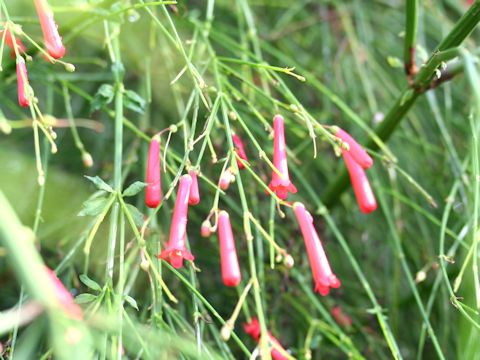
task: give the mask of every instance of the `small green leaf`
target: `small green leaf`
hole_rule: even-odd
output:
[[[124,191],[122,195],[125,196],[133,196],[137,194],[144,189],[147,185],[146,183],[138,181],[137,181],[133,183],[125,190]]]
[[[82,208],[80,212],[79,212],[77,216],[96,216],[100,214],[104,209],[107,205],[109,201],[110,200],[104,197],[97,197],[95,198],[91,198],[87,200],[82,204]]]
[[[107,192],[113,193],[114,191],[111,187],[110,185],[109,185],[99,177],[97,176],[93,177],[87,176],[85,174],[85,177],[93,183],[98,189],[103,190]]]
[[[90,111],[93,112],[100,109],[104,106],[107,105],[112,102],[114,95],[114,89],[112,85],[108,84],[102,84],[99,88],[91,101],[90,106]]]
[[[89,288],[96,291],[101,291],[102,289],[98,283],[91,279],[85,274],[81,274],[79,277],[80,281]]]
[[[141,97],[140,95],[135,92],[131,90],[126,90],[125,92],[125,96],[124,101],[125,107],[135,112],[142,114],[144,113],[146,106],[146,100]]]
[[[143,225],[144,221],[144,215],[134,206],[130,204],[126,204],[126,206],[131,214],[135,224],[137,227],[141,227]]]
[[[136,300],[131,297],[127,295],[125,295],[124,300],[131,306],[138,311],[139,311],[139,310]]]
[[[75,302],[78,304],[82,304],[91,302],[96,300],[97,298],[97,296],[92,294],[87,293],[83,293],[75,297]]]

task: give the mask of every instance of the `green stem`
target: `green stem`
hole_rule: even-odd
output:
[[[414,75],[415,71],[415,58],[416,40],[418,24],[418,14],[419,0],[407,0],[406,5],[406,23],[405,40],[404,57],[404,61],[405,71],[408,76]]]

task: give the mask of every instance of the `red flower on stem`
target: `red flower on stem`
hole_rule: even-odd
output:
[[[365,172],[363,168],[356,162],[352,155],[348,152],[343,150],[342,154],[349,173],[354,192],[361,212],[366,214],[372,212],[377,209],[377,205],[376,200]]]
[[[272,171],[272,179],[268,187],[281,199],[284,200],[287,198],[289,192],[296,193],[297,189],[289,179],[289,175],[287,159],[286,146],[284,130],[284,118],[280,115],[276,115],[273,120],[274,126],[274,156],[273,161],[274,165],[280,174],[275,171]]]
[[[285,360],[289,358],[282,353],[287,353],[287,352],[276,338],[268,330],[267,332],[269,341],[271,348],[271,356],[273,360]],[[261,333],[261,328],[258,319],[255,317],[253,317],[250,322],[243,324],[244,331],[258,343],[260,339]]]
[[[199,188],[197,175],[195,170],[192,169],[188,172],[192,179],[192,182],[190,191],[188,204],[193,206],[199,204],[200,200],[200,197]]]
[[[235,133],[232,137],[233,142],[236,148],[237,153],[239,157],[243,160],[248,161],[248,157],[247,157],[244,145],[242,139],[237,135]],[[245,167],[243,163],[239,160],[237,158],[237,164],[239,168],[240,169],[244,169]]]
[[[18,101],[20,106],[24,107],[28,107],[30,105],[30,101],[27,95],[29,88],[28,75],[24,59],[21,57],[16,60],[17,85]]]
[[[349,153],[362,168],[366,169],[370,168],[373,164],[373,160],[363,148],[346,132],[342,129],[337,127],[335,135],[343,141],[349,145]],[[342,150],[347,151],[348,150]]]
[[[63,284],[59,279],[53,270],[45,266],[45,270],[47,271],[48,276],[54,287],[56,297],[59,303],[69,315],[73,318],[78,319],[82,319],[82,311],[78,304],[76,304],[71,293],[67,290]]]
[[[232,229],[229,214],[225,211],[220,211],[218,218],[218,234],[220,246],[221,268],[224,285],[235,287],[241,282],[241,274]]]
[[[6,31],[5,37],[5,41],[6,45],[10,48],[10,53],[12,58],[16,57],[14,41],[10,30],[5,30]],[[16,47],[20,54],[26,52],[26,47],[20,39],[16,35],[15,39]],[[3,30],[0,30],[0,39],[3,35]]]
[[[341,284],[337,277],[332,271],[321,241],[317,233],[313,224],[313,218],[302,203],[296,202],[293,207],[305,243],[315,285],[314,290],[324,296],[328,294],[331,288],[339,288]]]
[[[169,240],[165,248],[158,257],[169,262],[174,268],[181,268],[183,265],[183,259],[193,261],[194,257],[186,248],[186,229],[188,218],[188,202],[192,179],[189,175],[183,175],[180,179],[170,230]]]
[[[161,176],[160,142],[160,138],[157,136],[151,140],[149,149],[146,173],[146,182],[147,184],[145,194],[145,202],[148,207],[153,208],[158,207],[162,199]]]
[[[58,31],[58,27],[55,21],[53,12],[48,4],[46,0],[34,0],[35,5],[39,20],[42,30],[45,44],[48,54],[55,59],[59,59],[64,56],[66,51],[61,38]]]

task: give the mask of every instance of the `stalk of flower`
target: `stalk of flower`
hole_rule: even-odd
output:
[[[232,229],[229,214],[225,211],[220,211],[218,218],[218,234],[220,246],[221,267],[223,283],[227,286],[237,287],[241,280],[241,274]]]
[[[183,175],[180,179],[170,230],[169,240],[165,248],[158,257],[169,262],[174,268],[182,268],[184,259],[192,261],[194,260],[194,256],[186,249],[186,230],[188,218],[188,202],[192,181],[191,175]]]
[[[315,285],[314,290],[324,296],[329,294],[330,288],[339,288],[341,283],[331,269],[329,262],[320,239],[313,224],[313,218],[310,213],[306,210],[304,205],[299,202],[295,202],[293,207],[305,244],[310,264]]]
[[[29,90],[28,74],[25,62],[23,58],[19,57],[16,62],[17,84],[18,103],[22,107],[28,107],[30,104],[30,100],[28,96]]]
[[[195,170],[191,169],[190,171],[189,169],[189,175],[190,175],[192,179],[192,183],[189,196],[189,200],[188,203],[193,206],[199,204],[200,200],[200,196],[199,189],[197,174]]]
[[[284,118],[280,115],[275,115],[273,120],[274,128],[274,153],[273,162],[277,171],[273,170],[272,173],[272,179],[269,185],[269,187],[280,199],[285,200],[289,193],[296,193],[297,189],[290,180],[289,176],[284,128]]]
[[[44,267],[54,287],[56,297],[60,305],[70,317],[77,319],[81,319],[83,315],[80,306],[76,304],[71,293],[67,290],[63,284],[57,276],[54,271],[47,267]]]
[[[352,138],[349,134],[342,129],[338,127],[334,126],[332,129],[335,135],[339,138],[344,142],[348,144],[349,148],[348,152],[363,169],[369,169],[373,164],[373,160],[368,154],[356,140]],[[347,151],[346,149],[342,151]]]
[[[271,348],[271,356],[273,360],[286,360],[290,358],[287,351],[283,347],[277,339],[272,335],[270,331],[267,331],[268,341],[269,339],[269,344]],[[261,331],[260,323],[256,317],[252,317],[250,321],[244,324],[243,325],[244,330],[252,339],[258,343],[260,341]]]
[[[58,26],[55,21],[53,12],[50,7],[46,0],[34,0],[35,5],[37,13],[43,34],[44,40],[45,45],[48,53],[51,57],[55,59],[59,59],[64,56],[66,51],[61,38],[58,31]]]
[[[145,191],[145,202],[148,207],[153,208],[158,207],[162,199],[161,176],[160,142],[159,136],[155,136],[151,141],[150,144],[147,163],[146,176],[146,181],[147,185]]]
[[[365,172],[363,168],[356,162],[352,155],[348,152],[343,150],[342,154],[349,173],[353,189],[361,212],[366,214],[374,211],[377,207],[377,203],[373,192]]]
[[[247,157],[244,144],[242,140],[238,135],[234,134],[232,137],[232,139],[238,155],[242,160],[248,161],[248,157]],[[245,166],[241,161],[237,159],[237,163],[238,167],[240,170],[245,168]]]

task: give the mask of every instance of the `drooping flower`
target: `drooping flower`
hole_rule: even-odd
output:
[[[153,208],[158,207],[162,199],[161,176],[160,142],[159,137],[155,137],[151,140],[149,149],[146,173],[146,182],[147,184],[145,194],[145,202],[148,207]]]
[[[241,282],[241,274],[232,229],[229,214],[225,211],[220,211],[218,217],[218,234],[220,246],[221,267],[222,277],[224,285],[235,287]]]
[[[233,142],[235,146],[238,156],[243,160],[248,161],[248,158],[246,154],[245,147],[242,140],[238,135],[234,134],[232,137]],[[245,168],[245,166],[241,161],[237,159],[237,164],[240,170]]]
[[[271,349],[271,356],[273,360],[285,360],[289,358],[283,354],[288,354],[287,352],[276,338],[272,335],[270,331],[267,331],[268,338],[269,342],[269,345]],[[261,329],[260,324],[257,318],[253,317],[248,323],[243,324],[244,331],[258,343],[260,339],[261,333]]]
[[[349,173],[353,189],[361,212],[366,214],[374,211],[377,207],[377,203],[364,169],[357,163],[350,153],[346,151],[342,151],[342,154]]]
[[[53,270],[45,266],[46,271],[51,282],[55,290],[55,295],[59,303],[63,308],[66,312],[69,315],[73,318],[78,319],[82,319],[82,311],[79,305],[75,303],[73,297],[69,291],[65,287]]]
[[[275,171],[272,171],[272,179],[268,187],[281,199],[284,200],[287,198],[289,192],[296,193],[297,189],[290,180],[288,168],[286,146],[284,128],[284,118],[280,115],[275,115],[273,120],[274,128],[274,152],[273,163],[280,174]]]
[[[184,259],[192,261],[194,260],[194,256],[186,249],[186,230],[188,218],[188,201],[192,180],[190,175],[183,175],[180,179],[170,230],[169,240],[165,248],[158,257],[169,262],[174,268],[182,268]]]
[[[321,241],[314,226],[312,217],[303,204],[299,202],[295,202],[293,207],[305,244],[310,264],[315,285],[314,290],[324,296],[328,294],[331,288],[339,288],[341,284],[337,277],[332,271]]]
[[[21,57],[16,60],[17,85],[18,101],[20,106],[24,107],[28,107],[30,105],[30,101],[27,95],[29,88],[28,75],[24,59]]]
[[[190,175],[192,179],[192,183],[189,196],[189,200],[188,203],[193,206],[199,204],[200,200],[200,196],[199,189],[197,174],[195,170],[191,169],[189,172],[189,176]]]
[[[61,38],[58,31],[58,26],[55,21],[53,12],[48,4],[47,0],[34,0],[35,5],[39,20],[42,30],[45,44],[48,54],[55,59],[59,59],[63,57],[66,51]]]
[[[335,135],[350,146],[348,151],[355,161],[364,169],[370,168],[373,164],[373,160],[363,148],[349,134],[342,129],[338,127],[336,127]],[[341,151],[347,151],[346,149]]]
[[[3,35],[3,31],[6,31],[5,36],[5,41],[6,45],[10,48],[10,53],[12,58],[16,58],[15,48],[13,38],[11,32],[12,31],[8,29],[6,30],[0,30],[0,39]],[[18,50],[20,54],[26,52],[26,47],[23,43],[19,38],[18,36],[15,36],[15,41],[17,49]]]
[[[229,187],[231,182],[233,182],[234,178],[234,177],[229,167],[221,174],[221,176],[219,180],[219,186],[222,190],[226,191]]]

